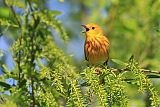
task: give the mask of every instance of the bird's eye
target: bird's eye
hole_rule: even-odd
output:
[[[93,31],[95,28],[96,27],[92,27]]]

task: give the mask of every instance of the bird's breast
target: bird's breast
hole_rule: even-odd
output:
[[[109,43],[107,39],[108,38],[94,38],[86,40],[85,45],[85,52],[87,53],[85,53],[88,59],[91,64],[94,64],[100,61],[105,61],[109,58],[108,57]]]

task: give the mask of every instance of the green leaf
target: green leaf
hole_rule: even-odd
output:
[[[9,6],[13,6],[18,7],[24,9],[26,9],[26,7],[24,3],[20,0],[5,0],[6,4]]]
[[[44,12],[47,16],[48,14],[48,18],[51,17],[49,18],[54,17],[58,15],[62,14],[62,12],[57,10],[44,10]]]
[[[119,65],[126,66],[127,66],[127,63],[124,62],[117,59],[112,59],[110,60]]]
[[[10,89],[12,87],[10,85],[4,82],[0,82],[0,86],[5,87],[6,90]]]
[[[2,66],[5,70],[6,72],[10,72],[6,65],[3,64]]]
[[[53,10],[49,12],[51,13],[51,14],[55,16],[62,14],[62,12],[57,10]]]
[[[38,66],[43,67],[44,66],[39,58],[36,60],[38,64]]]
[[[7,26],[5,29],[5,31],[8,30],[8,27],[13,27],[17,28],[19,26],[13,23],[9,20],[0,18],[0,25],[3,26]],[[3,30],[3,32],[4,32],[4,31]]]
[[[3,50],[0,50],[0,57],[4,56],[3,55]]]
[[[9,18],[10,9],[5,7],[0,7],[0,14],[1,12],[0,17],[3,18]]]
[[[160,75],[152,74],[148,74],[147,77],[150,78],[160,78]]]

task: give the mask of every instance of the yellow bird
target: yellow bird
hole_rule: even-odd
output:
[[[95,65],[101,63],[101,62],[106,63],[107,63],[107,62],[109,58],[109,49],[110,45],[109,41],[106,36],[105,36],[103,31],[101,27],[99,25],[95,24],[88,24],[86,25],[82,25],[85,29],[86,30],[82,33],[85,33],[85,42],[84,47],[85,59],[90,63],[88,64]]]

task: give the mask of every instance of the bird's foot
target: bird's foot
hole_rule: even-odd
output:
[[[98,66],[95,70],[95,74],[99,75],[103,72],[101,72],[101,68],[99,67]]]

